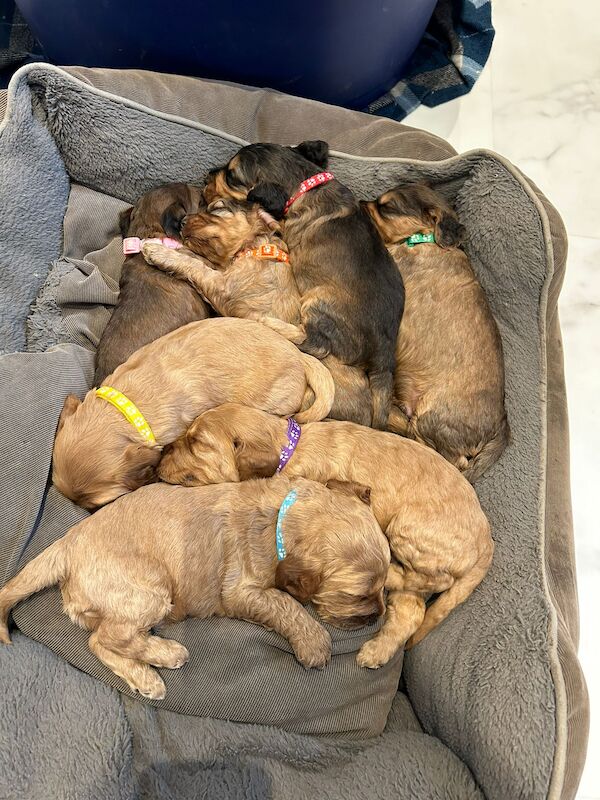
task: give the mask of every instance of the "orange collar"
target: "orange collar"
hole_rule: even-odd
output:
[[[289,255],[285,252],[272,244],[264,244],[256,248],[240,251],[236,257],[251,257],[263,259],[275,260],[284,263],[289,263]]]

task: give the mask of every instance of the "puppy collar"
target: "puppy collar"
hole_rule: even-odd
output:
[[[116,408],[136,429],[141,436],[150,444],[156,444],[156,440],[150,426],[141,412],[134,403],[121,392],[109,386],[103,386],[95,390],[96,396],[105,400]]]
[[[432,232],[428,233],[416,233],[406,238],[403,242],[405,244],[410,248],[411,248],[418,244],[429,243],[436,243],[435,234]]]
[[[297,492],[293,488],[285,497],[280,507],[277,518],[276,527],[276,542],[277,558],[279,562],[286,558],[287,553],[284,542],[283,535],[283,522],[286,515],[290,508],[297,501]]]
[[[290,417],[288,420],[287,435],[287,443],[281,448],[279,463],[275,474],[279,474],[290,460],[298,444],[301,434],[301,428],[297,421]]]
[[[256,248],[252,248],[241,251],[237,254],[236,258],[247,257],[252,257],[260,259],[264,259],[273,260],[284,263],[289,263],[289,255],[285,252],[272,244],[263,244]]]
[[[307,192],[334,179],[334,175],[329,172],[321,172],[310,177],[301,183],[297,192],[292,197],[288,199],[284,207],[283,214],[285,215],[293,203]]]
[[[137,237],[128,237],[123,239],[123,255],[137,254],[142,251],[142,246],[146,243],[159,243],[171,249],[179,249],[183,247],[181,243],[174,239],[169,237],[162,237],[141,239]]]

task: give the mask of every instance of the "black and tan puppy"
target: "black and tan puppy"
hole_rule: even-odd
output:
[[[398,342],[395,402],[404,409],[404,414],[394,413],[390,418],[390,429],[433,447],[473,481],[499,458],[510,438],[504,405],[504,366],[500,336],[486,298],[464,251],[459,246],[465,232],[455,213],[443,196],[424,185],[409,185],[387,191],[376,200],[365,204],[403,275],[406,289],[406,307]]]
[[[337,180],[331,179],[301,193],[290,203],[302,183],[327,165],[329,147],[324,141],[302,142],[296,147],[259,143],[242,148],[226,166],[210,174],[203,194],[208,202],[219,196],[248,199],[259,203],[277,219],[285,218],[283,236],[290,253],[290,261],[301,299],[301,327],[305,335],[301,349],[320,358],[333,355],[346,364],[363,368],[368,375],[373,407],[372,426],[386,429],[392,396],[396,341],[404,302],[404,292],[402,280],[374,225],[351,191]]]
[[[100,386],[105,377],[110,374],[134,352],[146,344],[190,322],[207,318],[209,314],[207,306],[192,287],[149,266],[141,253],[126,256],[121,273],[119,301],[104,331],[97,349],[94,385]],[[179,224],[185,215],[198,212],[203,196],[198,188],[182,183],[174,183],[157,188],[143,195],[135,205],[121,213],[120,226],[123,237],[137,237],[141,239],[169,237],[179,238]]]

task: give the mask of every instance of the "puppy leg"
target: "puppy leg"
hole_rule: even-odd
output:
[[[159,243],[145,243],[142,249],[143,256],[148,263],[182,280],[186,280],[218,313],[225,316],[229,314],[228,305],[232,298],[227,294],[227,283],[224,275],[213,269],[200,256],[193,256],[179,250],[172,250]]]
[[[387,664],[400,648],[420,626],[425,615],[425,602],[423,597],[417,594],[401,592],[393,590],[388,593],[386,617],[383,626],[376,635],[362,646],[357,656],[357,662],[359,666],[374,669]]]
[[[163,699],[166,693],[166,689],[163,681],[156,671],[142,661],[119,654],[113,649],[116,639],[110,622],[103,621],[96,631],[91,634],[89,641],[89,647],[93,654],[112,671],[124,680],[134,692],[138,692],[149,699]]]
[[[189,652],[184,646],[175,640],[165,639],[159,636],[152,635],[148,635],[143,642],[143,650],[139,656],[140,660],[157,667],[161,667],[171,669],[177,669],[184,665],[189,659]]]
[[[325,628],[306,611],[303,606],[290,595],[275,588],[267,589],[251,587],[236,596],[226,598],[227,605],[226,610],[228,615],[239,617],[262,625],[277,632],[289,642],[298,661],[306,668],[322,668],[330,661],[331,651],[331,639]]]

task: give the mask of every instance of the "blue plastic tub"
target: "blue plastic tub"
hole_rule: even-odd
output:
[[[156,0],[17,0],[18,6],[53,64],[145,69],[229,80],[250,85],[275,88],[290,93],[352,108],[363,108],[394,85],[421,39],[437,0],[321,0],[317,2],[289,3],[271,0],[181,0],[168,3]]]

